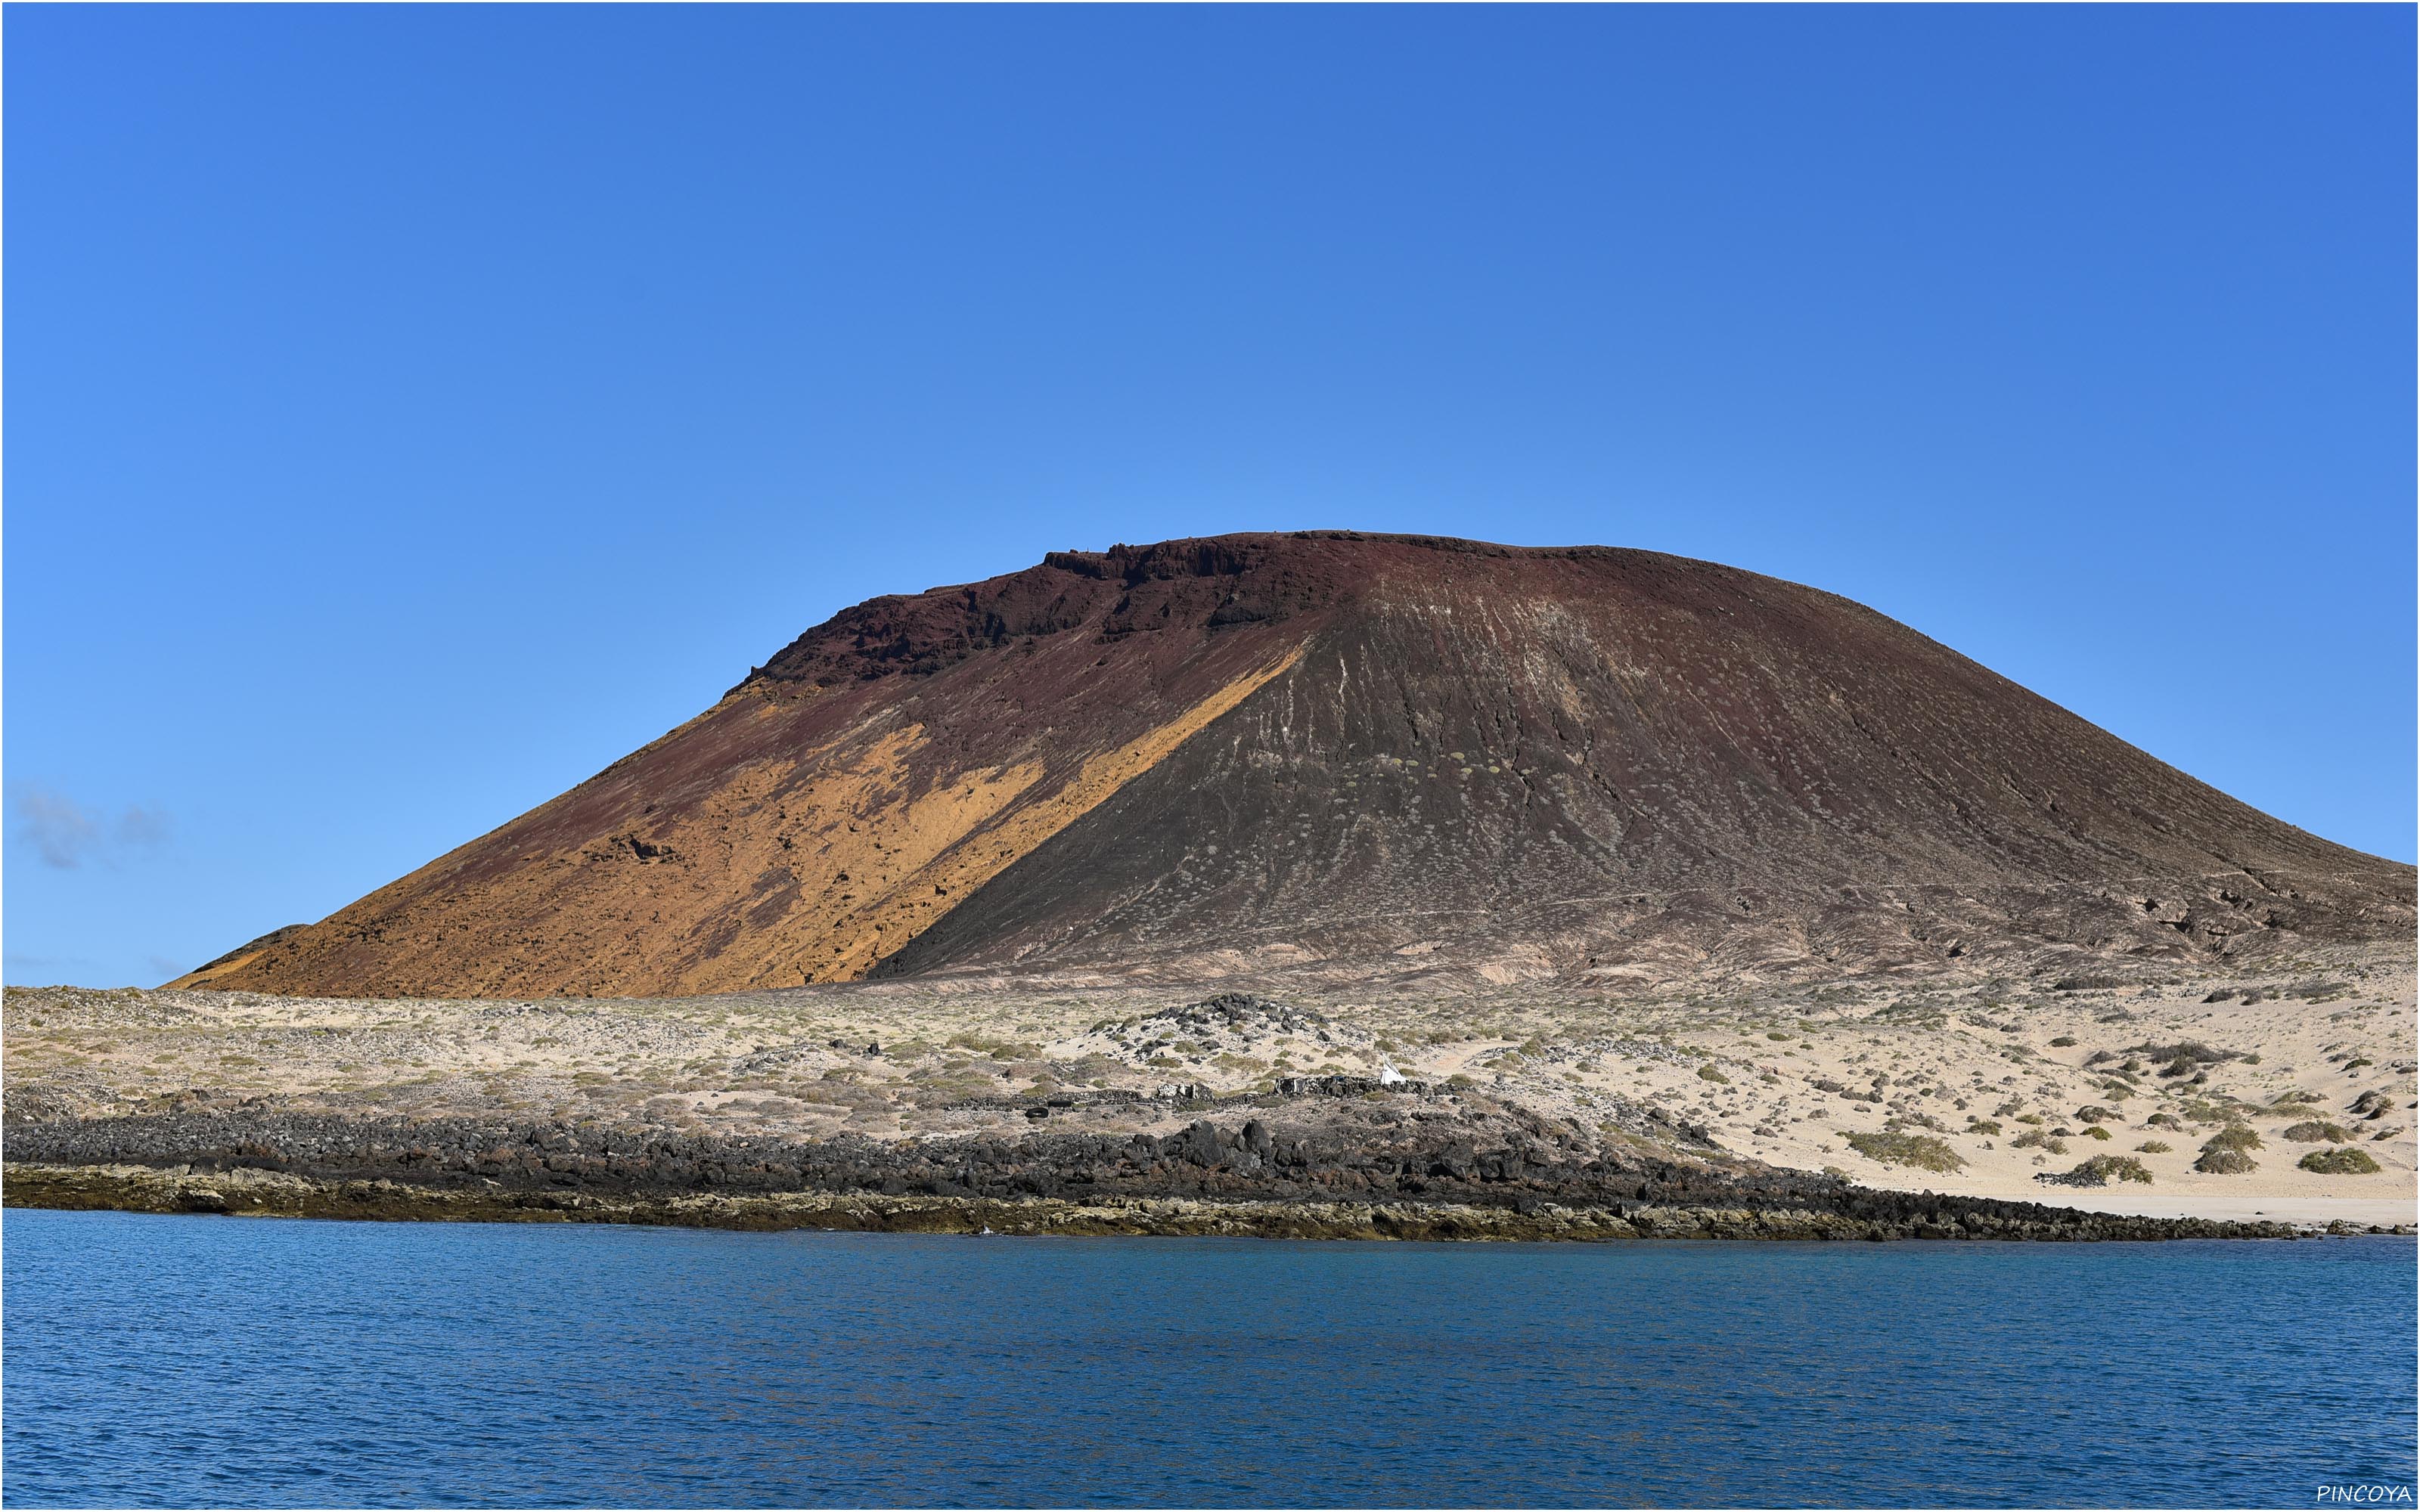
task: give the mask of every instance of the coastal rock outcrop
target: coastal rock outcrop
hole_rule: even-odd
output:
[[[741,1227],[812,1227],[951,1232],[1250,1235],[1367,1239],[1982,1239],[2062,1241],[2206,1237],[2294,1237],[2293,1227],[2096,1214],[2017,1202],[1867,1190],[1828,1176],[1575,1147],[1542,1130],[1449,1124],[1388,1139],[1292,1130],[1262,1119],[1196,1120],[1171,1135],[1060,1135],[892,1143],[849,1138],[806,1143],[566,1125],[350,1119],[264,1112],[185,1114],[11,1126],[0,1195],[8,1205],[324,1217],[618,1222]]]

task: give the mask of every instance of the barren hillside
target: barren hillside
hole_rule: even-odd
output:
[[[807,633],[699,717],[552,801],[312,925],[280,931],[176,984],[315,995],[689,995],[968,968],[1116,966],[1177,980],[1311,965],[1348,975],[1435,967],[1502,980],[1555,977],[1800,980],[1879,971],[1959,974],[2100,958],[2170,963],[2262,957],[2287,947],[2409,935],[2413,870],[2331,844],[2239,803],[1908,628],[1834,594],[1705,563],[1606,548],[1516,548],[1431,539],[1305,532],[1051,554],[1039,566],[977,584],[874,599]]]

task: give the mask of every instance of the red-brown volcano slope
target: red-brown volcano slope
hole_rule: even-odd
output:
[[[2176,959],[2411,933],[2414,872],[2322,841],[2237,802],[1899,624],[1835,595],[1726,567],[1627,549],[1518,549],[1445,540],[1306,532],[1052,554],[1042,565],[974,585],[871,600],[806,634],[705,713],[558,798],[311,926],[280,932],[180,981],[298,995],[679,995],[970,967],[1111,965],[1198,977],[1321,961],[1341,967],[1450,964],[1497,974],[1638,967],[1657,976],[1737,971],[1796,976],[2042,956],[2044,947]]]

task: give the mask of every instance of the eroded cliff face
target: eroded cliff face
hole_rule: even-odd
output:
[[[1828,594],[1703,563],[1610,548],[1530,549],[1311,532],[1063,553],[990,582],[868,601],[799,638],[706,713],[560,797],[316,924],[255,943],[182,983],[349,995],[674,995],[951,969],[1113,964],[1188,977],[1314,961],[1347,970],[1447,962],[1496,975],[1965,969],[2011,952],[2192,957],[2410,933],[2413,871],[2323,841],[2234,801],[1899,624]]]

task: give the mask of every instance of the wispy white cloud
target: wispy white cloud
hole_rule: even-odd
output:
[[[11,974],[23,972],[43,972],[91,968],[99,964],[89,958],[74,956],[57,956],[8,950],[0,961]]]
[[[154,848],[165,844],[171,836],[173,825],[171,816],[163,810],[130,805],[117,821],[116,837],[120,843],[134,847]]]
[[[163,810],[131,805],[115,818],[84,805],[66,793],[41,782],[16,783],[11,802],[18,839],[31,848],[43,864],[60,870],[74,870],[89,860],[114,861],[128,852],[155,850],[168,841],[173,828],[172,817]]]
[[[27,784],[15,795],[13,803],[19,838],[31,846],[45,864],[59,869],[73,869],[97,848],[102,839],[101,826],[94,815],[63,793],[37,784]]]

